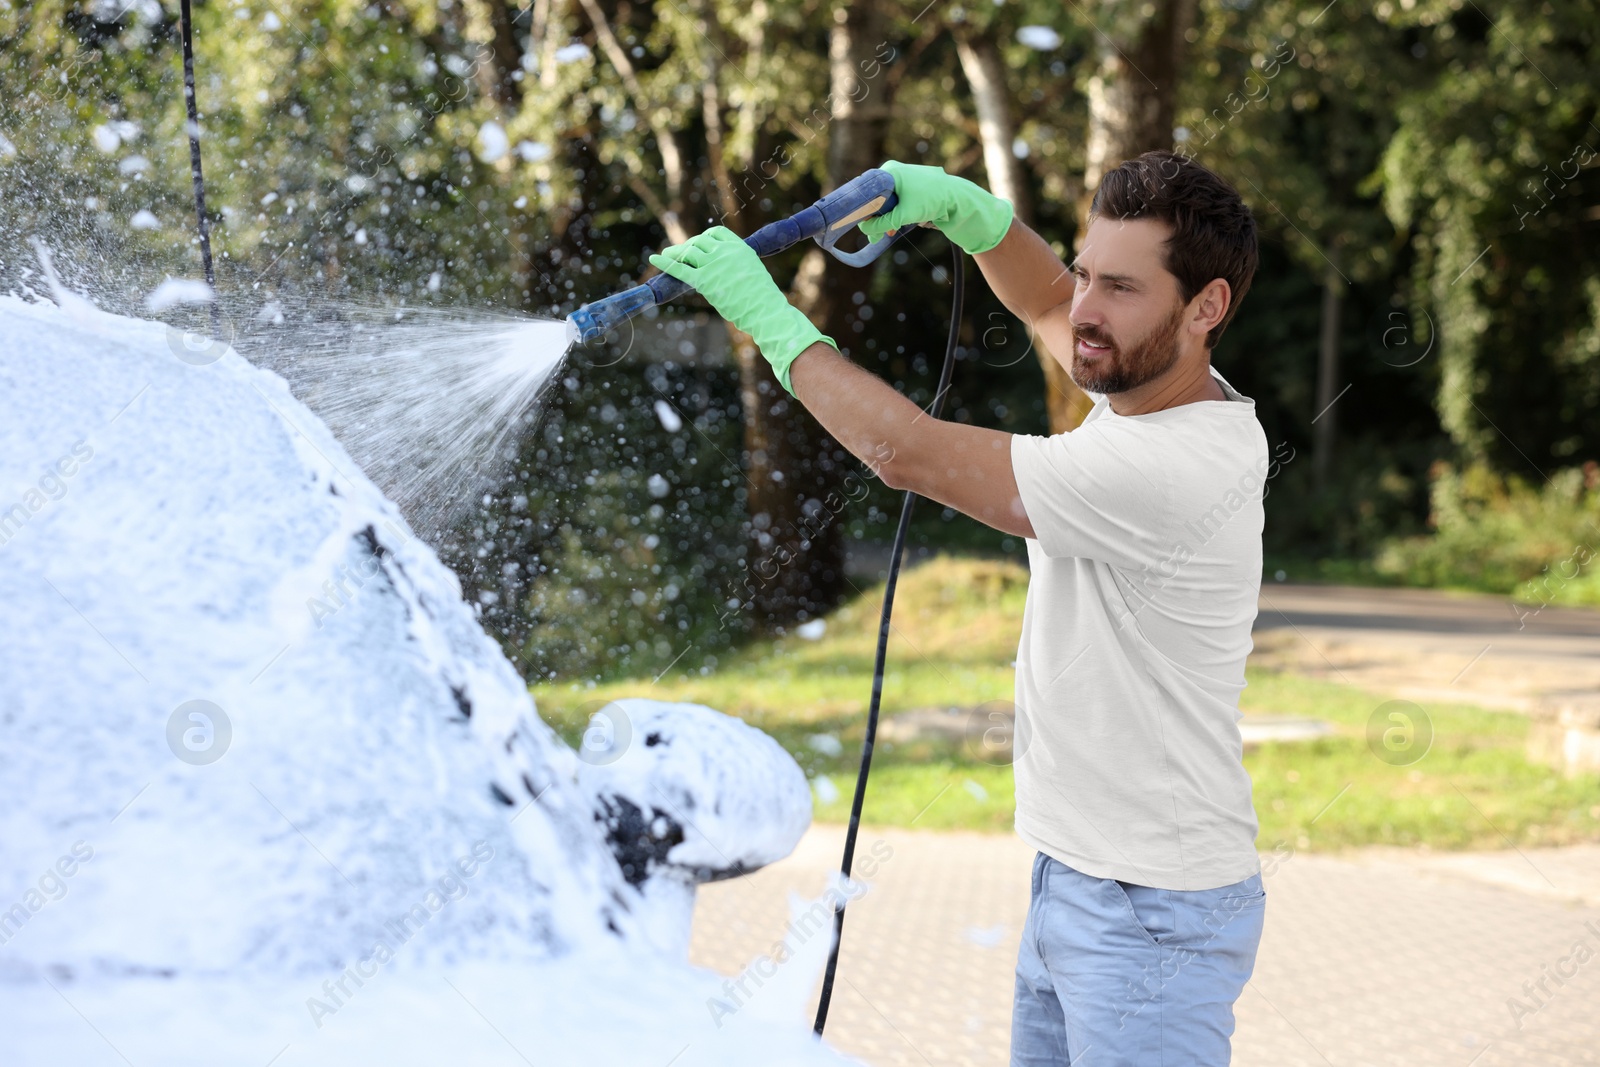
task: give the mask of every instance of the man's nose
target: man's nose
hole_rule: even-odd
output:
[[[1104,319],[1099,306],[1099,300],[1091,285],[1090,287],[1080,287],[1073,300],[1069,317],[1074,329],[1089,326],[1098,328],[1104,326]]]

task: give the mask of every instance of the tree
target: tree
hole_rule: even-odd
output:
[[[1016,145],[1018,138],[1005,65],[999,47],[991,35],[968,27],[957,35],[957,51],[963,73],[972,90],[989,191],[1012,203],[1016,220],[1031,226],[1035,223],[1024,161],[1017,156]],[[1071,427],[1058,418],[1061,395],[1082,397],[1052,353],[1039,341],[1033,323],[1024,323],[1032,350],[1036,355],[1046,382],[1047,410],[1052,432],[1060,432]]]
[[[1048,71],[1056,81],[1071,85],[1069,76],[1085,58],[1093,64],[1087,79],[1087,116],[1082,153],[1052,153],[1058,166],[1065,154],[1080,168],[1081,182],[1053,178],[1057,196],[1070,193],[1077,202],[1073,228],[1080,239],[1086,227],[1089,202],[1104,172],[1125,159],[1155,149],[1171,147],[1174,111],[1186,47],[1185,39],[1194,19],[1195,0],[1160,0],[1155,4],[1108,0],[1097,8],[1098,28],[1071,27],[1070,35],[1083,34],[1089,48],[1078,47],[1071,63],[1053,63]],[[1040,125],[1055,124],[1036,103],[1043,94],[1025,64],[1014,63],[1008,72],[997,40],[1002,27],[1018,32],[1026,25],[1035,38],[1055,38],[1057,48],[1064,37],[1049,27],[1050,9],[1029,4],[1016,14],[968,13],[956,37],[960,67],[973,94],[977,115],[976,129],[991,189],[1013,202],[1022,221],[1033,222],[1024,164],[1016,158],[1017,129],[1012,122],[1012,101],[1023,99],[1022,115]],[[1052,433],[1066,432],[1079,424],[1092,405],[1053,354],[1034,344],[1044,378],[1049,427]]]
[[[1380,171],[1385,209],[1414,252],[1414,307],[1436,323],[1439,372],[1436,404],[1443,424],[1464,457],[1543,476],[1550,467],[1600,455],[1600,253],[1600,88],[1592,75],[1600,61],[1600,17],[1591,3],[1559,0],[1529,8],[1501,7],[1491,16],[1477,6],[1428,1],[1382,9],[1386,26],[1410,37],[1427,76],[1395,103],[1397,129],[1384,151]]]
[[[1090,50],[1092,30],[1064,16],[1059,5],[1031,0],[1019,3],[965,9],[952,14],[953,33],[927,19],[899,62],[899,72],[916,71],[896,101],[896,123],[891,135],[898,158],[938,165],[951,172],[968,175],[1013,204],[1017,218],[1039,230],[1065,259],[1077,223],[1073,210],[1081,193],[1085,112],[1075,81]],[[1007,367],[1021,357],[1036,360],[1046,381],[1047,416],[1063,390],[1075,388],[1051,353],[1038,344],[1030,323],[1022,323],[1026,345],[1010,341],[1011,330],[992,327],[976,331],[979,337],[1001,339],[998,345],[982,339],[978,344],[990,366]],[[963,82],[970,91],[970,104],[954,89]]]
[[[1171,149],[1178,89],[1184,70],[1188,34],[1194,22],[1196,0],[1106,0],[1097,9],[1103,20],[1098,36],[1097,67],[1088,82],[1089,119],[1079,216],[1079,241],[1086,231],[1090,203],[1103,175],[1124,160],[1152,150]],[[1059,367],[1053,374],[1047,363],[1052,432],[1063,432],[1078,425],[1090,409],[1088,399]]]
[[[972,90],[989,190],[995,195],[1012,203],[1016,218],[1026,223],[1032,220],[1032,207],[1024,163],[1015,150],[1017,131],[1004,61],[998,46],[991,36],[966,28],[957,34],[956,47],[962,70]]]
[[[752,476],[759,484],[764,477],[778,487],[752,516],[753,564],[746,564],[757,585],[754,603],[758,617],[772,624],[812,615],[838,602],[845,592],[843,528],[823,502],[838,497],[850,457],[797,402],[785,394],[750,339],[730,326],[740,367],[742,396],[747,413],[746,440]],[[882,162],[892,107],[892,83],[883,77],[886,62],[892,58],[889,12],[882,0],[869,0],[834,7],[828,38],[828,91],[823,101],[829,114],[824,191],[830,191]],[[847,357],[854,353],[866,319],[858,313],[857,294],[865,294],[866,276],[811,247],[801,261],[794,288],[795,301]],[[782,493],[783,482],[792,477],[796,487]]]
[[[520,120],[560,137],[588,140],[600,164],[622,168],[626,184],[674,243],[705,227],[688,224],[696,213],[745,233],[881,161],[890,107],[885,69],[893,57],[889,9],[879,3],[840,4],[826,9],[825,59],[809,46],[819,35],[804,6],[786,3],[662,3],[650,10],[579,0],[588,33],[604,61],[590,81],[534,105]],[[730,345],[739,370],[745,418],[743,491],[750,520],[750,542],[742,610],[751,610],[758,625],[782,626],[835,604],[844,590],[842,530],[821,505],[839,488],[848,458],[780,387],[750,339],[728,324]],[[801,259],[792,290],[796,303],[848,352],[862,320],[851,300],[862,280],[813,249]]]

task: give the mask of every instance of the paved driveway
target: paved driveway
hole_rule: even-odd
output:
[[[1509,598],[1419,590],[1303,585],[1267,582],[1262,586],[1252,662],[1423,702],[1456,701],[1527,711],[1542,695],[1560,691],[1600,691],[1600,611],[1512,604]]]
[[[1397,1067],[1533,1067],[1600,1063],[1600,845],[1557,850],[1437,856],[1374,849],[1340,857],[1294,854],[1269,874],[1266,930],[1255,976],[1239,1003],[1234,1063],[1244,1067],[1393,1065]],[[827,1039],[870,1065],[1001,1066],[1007,1059],[1012,964],[1027,904],[1031,852],[1013,836],[864,829],[860,849],[889,852],[865,896],[851,906]],[[819,825],[789,859],[747,878],[702,888],[690,957],[697,963],[733,976],[783,936],[790,892],[817,898],[842,848],[843,828]],[[1527,1009],[1514,1016],[1511,997]]]

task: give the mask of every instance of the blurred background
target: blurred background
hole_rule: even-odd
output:
[[[1037,4],[756,3],[442,0],[240,2],[195,5],[199,103],[220,288],[260,307],[323,297],[521,310],[554,317],[638,280],[649,253],[718,222],[747,233],[886,158],[937,164],[990,186],[1067,256],[1100,172],[1143,149],[1175,146],[1230,178],[1253,207],[1263,232],[1263,268],[1215,363],[1256,404],[1271,443],[1290,455],[1269,492],[1268,573],[1516,593],[1592,535],[1600,442],[1600,191],[1596,187],[1596,15],[1591,4],[1559,2],[1489,14],[1470,2]],[[517,662],[531,675],[573,678],[660,671],[683,647],[654,640],[666,630],[696,638],[695,666],[746,635],[789,627],[841,602],[848,546],[886,540],[897,505],[879,486],[813,537],[797,537],[798,522],[852,467],[796,406],[776,401],[746,340],[703,314],[686,335],[654,323],[604,357],[582,356],[523,438],[523,458],[481,511],[441,538]],[[25,235],[52,234],[62,274],[109,305],[131,304],[162,277],[198,275],[175,1],[52,0],[0,5],[4,282],[34,265]],[[860,360],[918,399],[930,399],[949,293],[946,245],[929,232],[866,271],[797,250],[772,266],[797,301]],[[950,416],[1029,434],[1069,429],[1084,403],[1022,325],[975,283],[965,319]],[[1021,560],[1023,546],[936,507],[918,512],[917,546]],[[750,595],[745,570],[782,546],[798,558]],[[1600,599],[1588,568],[1543,596],[1570,604]],[[653,409],[666,396],[690,421],[688,431],[665,432]],[[673,498],[652,512],[649,475],[667,478]],[[620,609],[637,591],[652,610]],[[599,626],[591,604],[618,605]]]

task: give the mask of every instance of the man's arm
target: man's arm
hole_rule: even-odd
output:
[[[1014,219],[1001,242],[990,250],[974,256],[992,291],[1012,313],[1034,330],[1052,310],[1069,306],[1075,291],[1075,282],[1067,267],[1038,234],[1021,222]]]
[[[1022,504],[1011,463],[1011,434],[932,418],[875,375],[844,358],[833,346],[821,342],[810,345],[793,362],[790,372],[794,394],[836,440],[875,471],[892,488],[910,490],[962,512],[1003,532],[1032,539],[1034,532]]]
[[[1011,463],[1011,434],[932,419],[874,375],[848,361],[780,291],[753,250],[727,228],[716,227],[649,258],[652,265],[696,288],[720,313],[750,335],[772,367],[780,385],[791,392],[846,449],[869,465],[890,486],[914,491],[967,514],[1004,532],[1030,538],[1035,535],[1020,498]]]

